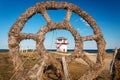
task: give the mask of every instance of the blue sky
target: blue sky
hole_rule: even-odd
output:
[[[120,0],[56,0],[59,2],[64,1],[72,3],[78,6],[83,10],[90,14],[95,20],[99,26],[102,31],[102,32],[107,43],[106,48],[106,49],[117,48],[115,47],[120,48]],[[29,8],[30,7],[35,5],[35,3],[40,2],[47,1],[45,0],[0,0],[0,49],[7,48],[8,48],[8,33],[11,26],[15,23],[17,19],[21,14],[25,12],[25,10]],[[65,30],[53,30],[55,31],[48,32],[45,37],[46,37],[44,44],[46,48],[55,48],[55,41],[56,37],[63,36],[67,38],[69,43],[68,48],[74,48],[74,39],[70,32]],[[33,33],[33,34],[37,33],[42,26],[46,25],[46,21],[44,19],[41,14],[37,14],[28,20],[23,29],[21,32],[28,33]],[[73,26],[81,35],[82,36],[92,35],[93,33],[92,29],[89,26],[81,17],[74,13],[73,12],[71,17],[70,22]],[[56,11],[54,10],[48,10],[47,12],[51,18],[54,22],[62,22],[66,13],[66,10],[61,9]],[[35,41],[31,40],[23,40],[20,44],[21,47],[24,47],[35,48]],[[94,41],[86,41],[88,42],[84,42],[84,49],[96,49],[96,42]]]

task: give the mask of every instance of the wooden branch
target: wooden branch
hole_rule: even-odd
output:
[[[41,10],[43,11],[41,12],[43,16],[47,22],[47,23],[51,22],[51,20],[49,16],[46,11],[46,9],[43,9],[45,10]]]
[[[37,37],[37,35],[30,33],[21,33],[19,34],[19,38],[20,40],[27,39],[34,39],[34,41]]]
[[[82,41],[86,41],[95,40],[100,36],[98,35],[92,35],[88,36],[82,37]]]
[[[66,15],[65,20],[63,20],[69,22],[70,20],[70,19],[72,12],[70,9],[68,9]]]
[[[42,61],[40,68],[39,66],[38,71],[36,75],[37,76],[37,80],[42,80],[43,70],[44,70],[45,60],[43,60],[43,63]]]

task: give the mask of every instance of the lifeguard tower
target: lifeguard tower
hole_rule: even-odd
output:
[[[56,40],[56,47],[58,52],[67,52],[67,47],[68,43],[67,38],[62,37],[58,37]]]

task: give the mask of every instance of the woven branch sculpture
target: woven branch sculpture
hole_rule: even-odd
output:
[[[49,64],[53,64],[57,69],[56,73],[58,73],[60,74],[58,75],[63,77],[59,80],[64,80],[62,70],[62,66],[61,66],[60,62],[57,61],[56,58],[53,57],[52,54],[48,54],[47,50],[45,48],[43,43],[45,38],[46,33],[53,30],[58,29],[63,29],[67,30],[71,32],[74,38],[75,42],[75,46],[74,51],[72,55],[66,57],[67,60],[70,61],[74,60],[76,58],[80,58],[84,60],[89,66],[91,68],[78,80],[91,80],[97,77],[102,71],[104,66],[105,50],[105,46],[106,44],[100,29],[99,28],[95,21],[89,14],[82,10],[77,6],[70,3],[64,2],[40,2],[42,3],[37,3],[35,6],[31,7],[24,12],[17,20],[13,25],[10,30],[9,33],[9,38],[8,43],[10,51],[11,60],[12,60],[16,71],[20,72],[20,78],[17,79],[20,80],[43,80],[42,74],[43,72],[44,67]],[[25,75],[22,74],[25,72],[25,71],[23,66],[21,65],[22,63],[19,52],[19,45],[22,39],[23,40],[25,39],[34,39],[32,40],[36,41],[36,48],[41,58],[40,59],[34,66],[31,70],[27,71]],[[93,30],[94,31],[94,35],[86,36],[83,37],[74,29],[70,23],[69,23],[72,12],[76,13],[77,14],[83,18],[90,26]],[[36,14],[42,14],[42,15],[45,19],[47,23],[46,26],[42,27],[36,34],[22,33],[21,32],[21,31],[23,28],[28,19],[29,19]],[[83,51],[83,42],[86,41],[90,41],[88,40],[92,40],[96,41],[98,50],[97,59],[96,63],[89,59],[85,53]],[[53,22],[47,13],[46,10],[50,10],[51,9],[63,9],[67,10],[65,18],[63,22],[56,22],[58,23]],[[59,64],[61,67],[57,67]]]

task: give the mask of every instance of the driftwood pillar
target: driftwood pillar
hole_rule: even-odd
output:
[[[120,49],[116,49],[114,52],[113,57],[114,57],[111,64],[111,70],[112,68],[111,72],[112,76],[112,80],[120,80]]]

